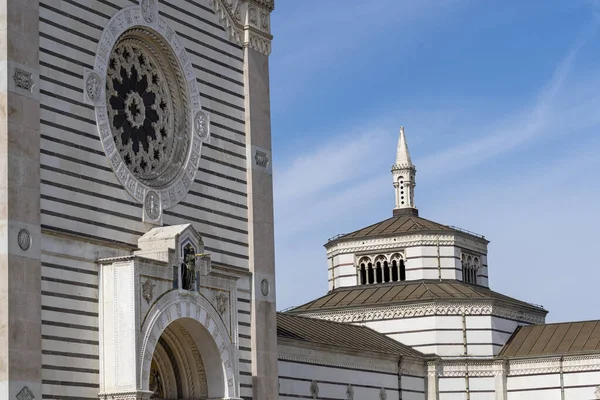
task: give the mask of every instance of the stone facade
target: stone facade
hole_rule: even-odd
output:
[[[4,196],[0,301],[0,398],[145,398],[152,395],[141,365],[136,369],[126,351],[114,353],[122,368],[110,369],[115,359],[106,357],[105,346],[129,347],[116,332],[145,332],[138,318],[165,291],[179,294],[171,268],[175,259],[136,253],[142,236],[162,226],[191,225],[203,242],[197,270],[206,272],[193,297],[163,304],[165,313],[195,313],[189,304],[196,304],[214,320],[227,320],[227,336],[233,345],[221,359],[224,370],[234,372],[230,391],[230,372],[223,376],[224,391],[215,390],[207,371],[209,397],[276,399],[277,353],[274,327],[275,293],[272,228],[272,195],[268,60],[271,48],[270,17],[273,0],[88,0],[7,0],[2,3],[3,44],[2,75],[3,176],[1,185]],[[155,333],[161,352],[153,361],[177,365],[168,355],[179,354],[176,343],[185,343],[186,323],[181,322],[173,329]],[[108,305],[113,295],[135,307],[112,315]],[[203,398],[202,392],[191,395],[189,378],[175,389],[182,398]],[[215,348],[201,355],[219,354],[225,333],[219,331]],[[201,314],[195,324],[213,332]],[[128,322],[110,325],[116,314]],[[266,296],[260,289],[262,281],[269,282]]]

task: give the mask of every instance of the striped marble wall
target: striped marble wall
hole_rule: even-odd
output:
[[[98,322],[98,286],[96,258],[127,254],[136,247],[137,239],[152,227],[142,222],[142,206],[132,200],[116,179],[106,159],[97,134],[93,107],[83,102],[83,68],[92,68],[98,40],[108,20],[121,8],[136,4],[137,0],[40,0],[40,60],[41,178],[42,268],[43,396],[48,399],[98,399],[99,371]],[[243,63],[243,49],[230,41],[207,0],[160,0],[160,14],[180,36],[194,65],[203,106],[211,115],[211,141],[203,146],[202,157],[194,185],[184,200],[164,213],[165,226],[191,222],[203,237],[206,249],[212,254],[213,269],[248,274],[248,231]],[[250,282],[248,277],[239,280],[240,367],[243,397],[252,398],[250,340]]]

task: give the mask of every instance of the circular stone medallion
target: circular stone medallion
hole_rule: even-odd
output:
[[[24,251],[26,251],[31,247],[32,241],[29,231],[26,229],[21,229],[18,233],[18,234],[17,238],[19,247]]]
[[[268,295],[270,291],[270,287],[269,282],[265,277],[261,282],[261,292],[263,296],[267,296]]]
[[[86,93],[89,99],[93,102],[97,102],[100,100],[101,90],[102,81],[98,74],[92,71],[88,76],[86,82]]]

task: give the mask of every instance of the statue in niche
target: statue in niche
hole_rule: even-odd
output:
[[[189,243],[184,246],[183,252],[183,256],[184,262],[182,265],[182,285],[183,289],[188,290],[193,290],[195,282],[196,274],[195,261],[196,263],[196,249]]]

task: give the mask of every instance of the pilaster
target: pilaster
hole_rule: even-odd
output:
[[[273,196],[269,79],[270,27],[270,13],[273,9],[273,1],[259,0],[250,0],[243,3],[244,47],[245,125],[246,129],[247,163],[249,238],[249,266],[253,276],[252,313],[251,323],[252,351],[253,399],[272,400],[278,399],[278,386],[276,321]]]
[[[500,361],[494,362],[494,368],[495,390],[495,400],[507,400],[507,366],[506,361],[502,360]]]
[[[39,0],[0,0],[0,216],[0,399],[42,398],[41,371],[41,310],[40,223],[40,170],[39,95],[38,87],[39,71],[38,53],[39,47]]]
[[[427,364],[427,400],[438,400],[439,391],[438,382],[439,377],[438,368],[438,361],[428,361]]]

